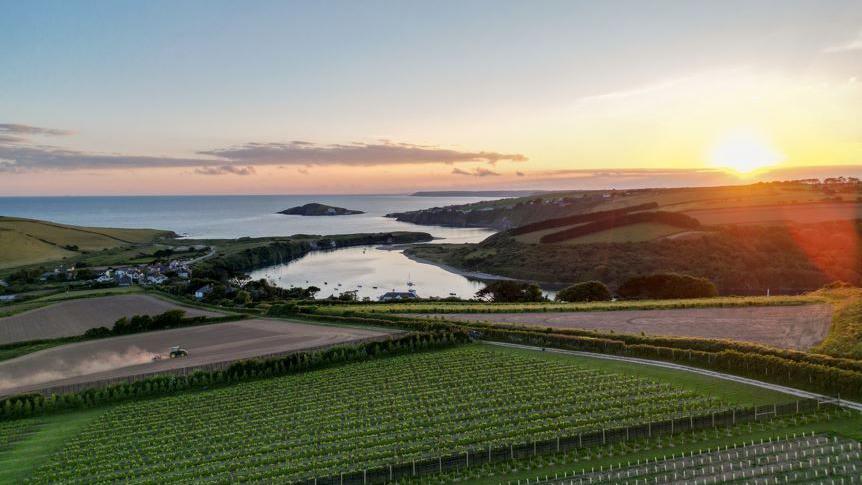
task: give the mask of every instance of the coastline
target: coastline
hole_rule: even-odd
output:
[[[514,281],[517,279],[514,278],[480,272],[467,271],[445,264],[422,258],[403,252],[403,253],[408,259],[421,264],[426,264],[438,267],[449,272],[471,279],[488,281],[503,280],[510,280]]]

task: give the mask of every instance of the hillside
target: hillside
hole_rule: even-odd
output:
[[[436,225],[462,227],[486,227],[504,230],[549,219],[630,208],[650,204],[660,211],[685,213],[708,225],[713,224],[797,222],[819,222],[843,219],[853,219],[862,216],[862,205],[860,201],[860,185],[854,181],[835,180],[824,183],[809,181],[773,182],[739,186],[641,189],[633,190],[600,190],[553,192],[525,197],[513,198],[390,214],[387,216],[402,221],[425,225]]]
[[[715,282],[722,294],[765,294],[768,288],[772,292],[799,292],[816,289],[836,280],[862,285],[862,262],[856,250],[862,231],[858,222],[838,221],[810,224],[772,225],[740,225],[717,228],[694,237],[666,238],[637,242],[587,242],[580,244],[541,244],[522,242],[506,233],[497,234],[478,244],[447,245],[439,244],[415,246],[407,251],[412,256],[468,270],[501,275],[521,279],[564,284],[599,279],[613,288],[632,276],[671,271],[706,277]]]
[[[98,251],[149,244],[161,238],[170,238],[175,236],[172,232],[150,229],[127,229],[73,226],[37,220],[9,217],[0,217],[0,245],[3,249],[0,253],[0,269],[60,260]]]

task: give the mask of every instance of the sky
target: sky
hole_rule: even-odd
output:
[[[585,188],[708,185],[803,177],[862,174],[862,1],[842,1],[468,1],[124,1],[0,1],[0,195],[408,193],[417,190],[525,188]]]

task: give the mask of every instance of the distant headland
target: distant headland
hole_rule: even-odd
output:
[[[363,214],[363,211],[354,210],[317,203],[309,203],[304,205],[295,207],[280,211],[277,213],[289,215],[314,216],[326,216]]]
[[[542,190],[487,190],[485,191],[421,191],[410,194],[411,196],[420,197],[519,197],[535,195],[549,192]]]

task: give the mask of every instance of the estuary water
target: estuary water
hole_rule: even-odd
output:
[[[428,232],[440,242],[451,243],[478,242],[492,234],[490,230],[471,228],[452,228],[414,225],[383,217],[387,213],[413,210],[493,199],[488,197],[418,197],[403,195],[360,195],[274,196],[143,196],[107,197],[0,197],[0,215],[24,217],[85,226],[170,229],[185,238],[225,238],[279,236],[298,234],[318,234],[323,235],[368,232],[413,231]],[[484,284],[435,266],[411,260],[402,251],[368,246],[312,253],[292,262],[254,271],[252,277],[266,278],[283,287],[315,285],[323,289],[317,297],[323,298],[354,289],[359,297],[376,298],[386,292],[415,290],[420,297],[472,296]],[[366,212],[360,215],[311,217],[281,215],[278,211],[311,202],[316,202]]]

